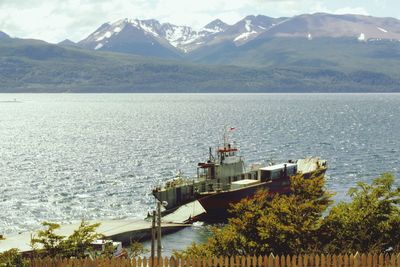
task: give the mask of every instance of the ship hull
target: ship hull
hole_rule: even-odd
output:
[[[225,219],[225,218],[229,217],[229,210],[231,206],[239,202],[243,199],[253,197],[257,191],[264,189],[268,190],[269,194],[290,194],[290,179],[278,179],[271,182],[265,182],[243,188],[234,190],[217,192],[210,194],[204,196],[198,199],[200,203],[206,211],[207,217],[211,220]],[[323,176],[325,173],[326,169],[319,169],[313,172],[301,175],[306,179]]]

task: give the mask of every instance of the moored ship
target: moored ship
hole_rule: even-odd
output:
[[[206,211],[207,215],[213,218],[227,217],[230,205],[238,202],[244,198],[251,197],[260,189],[267,189],[271,194],[275,193],[286,194],[290,193],[290,177],[297,174],[309,178],[324,175],[327,168],[327,162],[316,157],[312,157],[296,160],[292,160],[284,163],[265,166],[259,164],[255,164],[246,168],[243,157],[238,155],[238,149],[228,141],[225,134],[223,146],[217,147],[216,152],[214,156],[210,147],[208,160],[197,164],[197,176],[193,178],[184,178],[179,175],[175,178],[168,181],[162,186],[154,189],[153,194],[158,200],[165,203],[165,208],[171,211],[191,201],[198,200]]]

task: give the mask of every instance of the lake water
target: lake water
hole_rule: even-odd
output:
[[[153,187],[172,177],[181,169],[185,175],[195,175],[197,163],[207,158],[209,145],[215,147],[221,140],[224,126],[237,127],[231,137],[237,144],[248,163],[285,160],[314,155],[328,160],[327,185],[329,190],[337,192],[335,200],[345,200],[347,190],[359,181],[369,181],[383,172],[392,172],[399,178],[400,154],[400,94],[17,94],[0,94],[0,233],[4,234],[37,228],[43,220],[65,223],[82,219],[144,217],[155,202],[150,193]],[[193,227],[177,234],[179,238],[176,247],[201,238],[204,229]]]

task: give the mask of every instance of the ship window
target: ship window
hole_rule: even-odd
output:
[[[261,181],[263,182],[271,180],[272,176],[272,175],[271,171],[261,171]]]
[[[214,191],[213,186],[213,184],[209,184],[209,190],[210,192]]]

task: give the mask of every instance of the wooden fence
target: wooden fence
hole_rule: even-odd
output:
[[[226,267],[290,267],[400,267],[400,254],[357,254],[353,255],[309,255],[287,256],[273,256],[273,255],[261,257],[250,256],[246,257],[236,256],[238,257],[202,258],[165,258],[158,262],[155,259],[155,265],[152,264],[151,259],[145,258],[127,259],[123,258],[103,259],[84,259],[80,260],[76,259],[71,259],[55,260],[49,259],[33,260],[30,265],[33,267],[108,267],[185,267],[209,267],[213,266]]]

